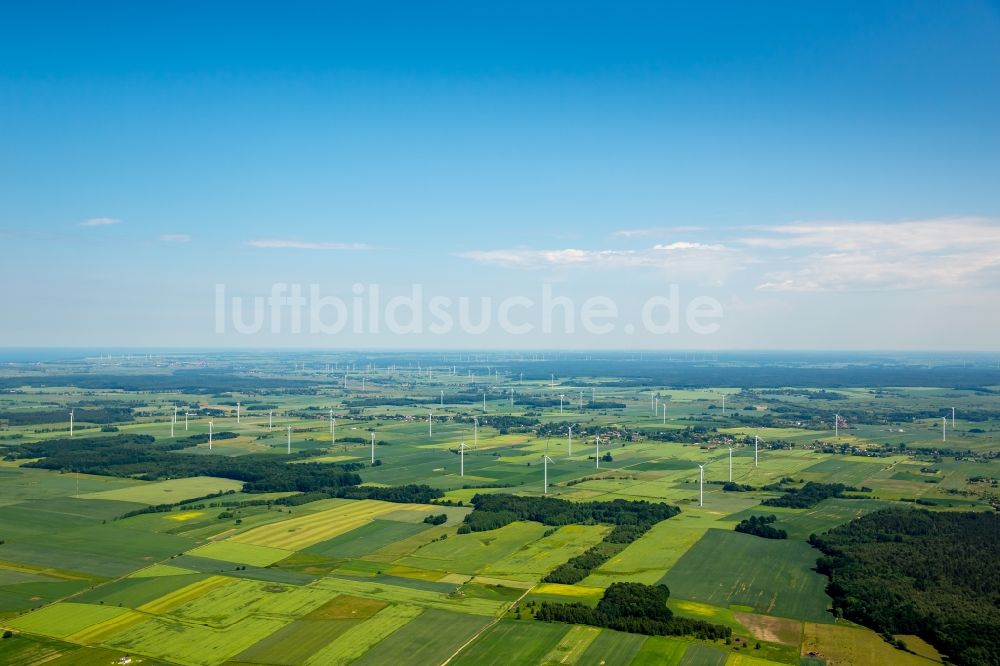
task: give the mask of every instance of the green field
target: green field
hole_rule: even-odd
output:
[[[214,493],[241,489],[243,484],[233,480],[208,477],[193,477],[145,484],[124,488],[87,493],[79,497],[91,500],[97,499],[148,504],[152,505],[178,502]]]
[[[814,572],[816,552],[806,544],[791,540],[771,540],[730,531],[709,530],[677,563],[662,580],[677,598],[694,600],[727,608],[734,605],[750,607],[758,613],[804,619],[815,622],[833,622],[833,616],[827,612],[829,600],[824,593],[826,578]]]
[[[973,388],[948,386],[772,386],[774,377],[855,372],[839,361],[791,366],[730,358],[726,363],[618,359],[614,364],[570,355],[556,361],[515,354],[424,355],[409,352],[365,357],[311,351],[289,361],[249,352],[165,356],[160,366],[102,365],[87,359],[0,368],[0,379],[26,382],[0,394],[0,410],[23,420],[0,423],[0,622],[14,634],[0,642],[0,663],[107,666],[127,653],[146,666],[388,664],[798,665],[809,650],[821,653],[828,666],[860,663],[914,664],[932,661],[894,649],[869,629],[835,622],[808,538],[873,511],[900,506],[950,510],[994,511],[1000,460],[990,456],[1000,442],[999,381]],[[575,584],[540,583],[544,576],[612,534],[612,526],[587,519],[567,524],[516,520],[494,530],[458,533],[475,494],[543,495],[541,455],[550,455],[548,496],[575,502],[662,501],[681,509],[593,567]],[[176,474],[131,466],[108,474],[28,467],[48,451],[18,456],[24,446],[69,447],[66,411],[104,408],[132,410],[111,429],[80,422],[74,439],[148,435],[167,445],[197,434],[232,432],[209,451],[201,442],[169,452],[191,466]],[[728,627],[732,641],[625,633],[597,627],[532,620],[542,603],[578,603],[593,608],[613,582],[666,583],[674,615]],[[425,484],[431,491],[418,502],[358,499],[299,475],[316,464],[358,474],[363,489]],[[863,499],[833,498],[801,510],[761,504],[808,481],[867,487]],[[732,530],[741,519],[771,513],[790,538],[769,541]],[[257,459],[257,487],[221,475],[221,462]],[[958,405],[958,420],[944,455],[935,409]],[[189,427],[169,436],[173,406],[191,412]],[[733,447],[733,480],[752,488],[727,491],[729,447]],[[838,438],[829,428],[833,413],[850,415]],[[667,423],[649,407],[653,395],[669,406]],[[704,506],[698,506],[698,464],[705,464]],[[594,465],[594,435],[612,459]],[[90,387],[46,383],[52,377],[79,378]],[[187,376],[199,376],[196,386],[158,385]],[[458,446],[466,442],[465,477],[459,475]],[[331,445],[329,411],[337,416],[337,443]],[[369,432],[376,432],[376,464],[370,464]],[[32,423],[29,413],[52,413],[54,421]],[[706,371],[719,379],[718,386],[694,380]],[[933,656],[935,648],[909,636],[922,653]],[[591,394],[615,407],[589,408]],[[427,435],[426,414],[434,409],[434,436]],[[753,461],[753,435],[760,436],[759,464]],[[191,374],[192,358],[213,371]],[[566,430],[573,426],[573,456],[568,453]],[[292,426],[292,455],[285,453],[288,425]],[[720,393],[727,395],[727,415],[721,415]],[[423,522],[444,513],[443,524]]]

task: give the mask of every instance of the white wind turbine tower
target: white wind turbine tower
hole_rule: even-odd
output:
[[[443,409],[443,397],[444,393],[443,388],[440,392],[440,405]]]
[[[273,430],[273,411],[269,411],[269,422],[268,420],[269,427],[269,431]]]
[[[659,410],[659,401],[658,397],[654,397],[654,401],[653,414],[655,416],[658,414]]]
[[[759,466],[758,465],[758,459],[759,437],[755,433],[755,467]]]
[[[287,453],[290,454],[291,452],[291,438],[292,426],[288,424],[287,429]]]
[[[560,414],[564,413],[563,412],[563,401],[565,396],[564,394],[560,394]]]
[[[951,424],[953,430],[955,427],[955,414],[956,412],[955,407],[951,407],[951,413],[952,411],[951,419],[952,423]]]
[[[213,423],[210,419],[209,424],[209,440],[208,440],[210,452],[212,450],[213,444]]]
[[[946,431],[947,419],[946,417],[942,417],[942,441],[945,442],[946,440]]]
[[[568,426],[568,456],[571,457],[572,455],[572,426]]]
[[[726,404],[725,406],[726,395],[724,392],[722,395],[722,415],[726,417]]]
[[[173,438],[174,436],[175,425],[177,413],[177,408],[175,405],[174,409],[174,413],[170,425],[170,437]]]
[[[241,402],[237,400],[237,408],[236,412],[237,424],[239,425],[241,422]]]
[[[478,451],[478,418],[473,416],[474,420],[474,449]]]
[[[432,439],[432,412],[429,412],[428,417],[428,437]]]
[[[543,486],[543,494],[547,494],[547,466],[549,462],[554,462],[547,455],[543,455],[543,473],[544,477]]]
[[[835,437],[839,439],[839,414],[835,414]]]
[[[69,411],[70,421],[69,435],[72,439],[74,430],[74,409],[71,408],[70,413]]]
[[[459,447],[460,459],[460,476],[464,478],[464,453],[466,448],[468,448],[464,442],[462,442]]]
[[[334,416],[333,417],[333,412],[332,407],[329,411],[330,426],[331,438],[331,446],[335,444],[335,434],[336,420]]]
[[[599,469],[600,455],[599,447],[600,443],[600,438],[598,434],[595,438],[596,451],[595,462],[595,468]]]
[[[483,394],[483,405],[482,407],[483,413],[487,413],[486,400],[486,391],[484,391]]]
[[[189,411],[185,411],[185,431],[188,431],[188,419],[191,413]]]
[[[732,482],[733,478],[733,458],[732,460],[733,452],[733,447],[729,446],[729,482]]]
[[[699,507],[703,506],[703,496],[704,474],[704,464],[699,464],[700,474],[699,497]]]
[[[550,387],[553,387],[553,389],[555,385],[554,380],[554,373],[551,373],[550,376]]]
[[[667,405],[665,400],[662,406],[663,420],[663,425],[666,425],[667,419]]]
[[[371,463],[374,464],[375,460],[375,433],[374,429],[371,433]]]

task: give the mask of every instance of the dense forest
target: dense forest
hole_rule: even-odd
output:
[[[610,502],[572,502],[556,498],[515,496],[507,494],[477,494],[472,499],[474,510],[466,516],[460,532],[493,530],[519,520],[532,521],[554,526],[573,524],[608,524],[614,527],[600,543],[557,567],[544,578],[545,582],[573,584],[583,579],[594,569],[640,537],[655,524],[678,514],[679,508],[667,504],[617,499]]]
[[[732,632],[730,628],[701,621],[674,617],[667,605],[669,591],[666,586],[616,582],[609,585],[595,609],[580,603],[553,603],[543,602],[535,614],[535,619],[543,621],[555,621],[609,628],[620,631],[652,635],[693,635],[700,639],[711,640],[728,638]]]
[[[67,410],[36,410],[9,411],[0,413],[0,421],[6,421],[9,426],[28,426],[69,422],[69,415]],[[134,420],[132,409],[128,407],[95,407],[91,408],[78,408],[74,410],[74,419],[77,424],[86,423],[105,424],[125,422],[130,422]]]
[[[234,457],[188,455],[177,452],[205,442],[208,436],[202,434],[162,443],[147,435],[122,434],[109,437],[77,438],[63,438],[11,447],[7,458],[40,458],[23,466],[113,476],[131,476],[146,480],[154,480],[198,476],[211,476],[243,481],[245,492],[318,491],[336,493],[343,487],[360,485],[362,478],[355,472],[362,467],[357,463],[346,464],[303,462],[294,465],[284,464],[287,460],[308,459],[313,453],[299,453],[284,457],[279,463],[273,455],[255,454]],[[217,440],[235,437],[234,433],[221,432],[214,435]]]
[[[1000,588],[1000,514],[975,512],[930,512],[925,510],[895,508],[872,513],[809,540],[825,554],[818,561],[818,570],[831,578],[828,589],[836,611],[848,619],[871,627],[889,637],[894,634],[915,634],[934,645],[956,665],[1000,664]]]

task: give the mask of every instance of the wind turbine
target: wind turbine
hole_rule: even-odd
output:
[[[273,430],[273,420],[272,422],[273,415],[273,411],[269,411],[269,431]]]
[[[487,409],[486,404],[486,392],[484,389],[483,394],[483,405],[482,410],[483,408],[483,413],[486,413]]]
[[[374,429],[371,433],[371,463],[374,464],[375,460],[375,433]]]
[[[428,417],[428,437],[432,439],[432,412],[429,412]]]
[[[543,494],[547,494],[547,466],[549,462],[553,462],[547,455],[543,455],[543,472],[544,476],[543,489]]]
[[[704,464],[699,464],[700,472],[699,500],[699,507],[703,506],[703,496],[704,474]]]
[[[758,465],[758,455],[759,439],[758,435],[755,435],[755,467],[759,466]]]
[[[70,413],[69,411],[70,421],[69,435],[72,439],[74,428],[74,409],[71,408]]]
[[[568,456],[571,457],[572,455],[572,426],[568,426]]]
[[[237,408],[236,412],[237,424],[239,425],[241,421],[241,412],[240,414],[241,402],[237,400]]]
[[[188,431],[188,418],[191,412],[187,411],[185,413],[185,431]]]
[[[565,396],[564,394],[560,394],[560,414],[564,413],[563,412],[563,401]]]
[[[287,453],[290,454],[291,452],[291,436],[292,426],[288,424],[287,429]]]
[[[330,426],[331,438],[331,446],[335,444],[335,434],[336,420],[334,416],[333,417],[333,412],[332,407],[329,411]]]
[[[595,462],[595,468],[599,469],[600,455],[599,448],[600,442],[600,438],[598,434],[595,438],[596,451]]]
[[[466,448],[468,448],[464,442],[462,442],[459,447],[460,459],[460,476],[464,478],[464,453]]]
[[[954,430],[955,426],[955,407],[951,407],[952,415],[952,427]]]
[[[443,388],[440,392],[440,405],[443,409],[443,397],[444,393]]]
[[[725,416],[726,414],[726,407],[725,403],[726,395],[725,393],[722,393],[722,415]]]
[[[732,482],[733,478],[733,462],[732,458],[733,454],[733,447],[729,446],[729,482]]]
[[[474,420],[474,448],[478,451],[478,418],[473,416]]]
[[[835,437],[839,439],[839,414],[835,414]]]
[[[663,415],[663,425],[666,425],[667,415],[667,405],[665,400],[662,406],[664,408],[662,409]]]
[[[551,377],[550,383],[550,387],[553,387],[553,389],[555,385],[554,380],[554,373],[550,373],[550,379]]]
[[[946,441],[946,431],[947,419],[946,417],[942,417],[942,442]]]
[[[213,423],[210,419],[209,424],[209,440],[208,440],[210,452],[212,450],[213,444]]]
[[[176,412],[177,408],[175,406],[174,410],[174,414],[172,419],[170,423],[170,437],[173,438],[174,436],[175,425],[176,419]]]

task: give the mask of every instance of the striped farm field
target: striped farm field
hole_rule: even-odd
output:
[[[175,608],[182,606],[192,600],[200,597],[215,589],[232,582],[233,579],[222,576],[212,576],[203,580],[188,585],[141,606],[137,610],[154,614],[164,614]]]
[[[99,644],[126,629],[149,619],[147,615],[127,609],[124,613],[76,632],[66,637],[66,641],[87,645]]]
[[[162,618],[152,618],[145,622],[128,628],[109,639],[105,645],[132,653],[139,653],[166,660],[173,663],[195,666],[211,666],[223,663],[283,627],[288,620],[261,617],[246,619],[221,629],[194,623],[181,623]]]
[[[421,510],[430,512],[437,508],[419,504],[404,504],[384,502],[375,500],[349,500],[330,509],[255,528],[231,538],[230,541],[253,544],[290,550],[299,550],[327,540],[362,526],[382,515],[402,509]]]
[[[10,627],[27,632],[55,638],[64,638],[122,615],[130,613],[129,609],[90,604],[70,603],[59,603],[43,608],[8,622]]]
[[[369,619],[353,627],[314,654],[304,663],[319,666],[332,666],[345,665],[357,659],[379,642],[420,615],[423,609],[415,606],[403,605],[396,605],[385,608]]]

